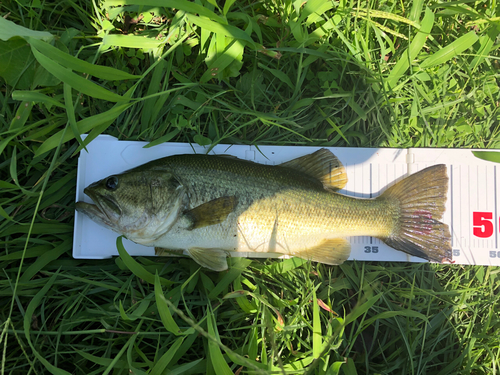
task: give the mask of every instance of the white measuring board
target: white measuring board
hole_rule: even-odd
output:
[[[473,156],[471,150],[449,149],[328,148],[339,158],[346,168],[348,179],[347,185],[340,193],[361,198],[374,198],[395,182],[430,165],[447,163],[450,180],[446,212],[443,221],[449,225],[452,235],[453,261],[458,264],[500,265],[499,233],[500,227],[499,219],[500,209],[497,196],[500,174],[496,164],[480,160]],[[182,143],[167,143],[149,148],[142,148],[147,142],[119,141],[112,136],[100,135],[87,146],[89,152],[81,151],[78,166],[76,201],[93,202],[82,192],[86,186],[109,175],[119,173],[158,158],[176,154],[205,153],[204,147]],[[73,257],[83,259],[101,259],[118,255],[116,244],[117,234],[95,223],[79,212],[75,212]],[[226,154],[264,164],[278,164],[313,152],[322,147],[278,146],[216,145],[209,154]],[[421,262],[426,260],[390,248],[377,238],[369,237],[350,237],[352,248],[350,260],[381,261],[400,261]],[[124,246],[131,255],[154,256],[154,249],[123,240]],[[288,257],[277,253],[251,253],[250,257]],[[249,253],[235,253],[230,255],[248,257]]]

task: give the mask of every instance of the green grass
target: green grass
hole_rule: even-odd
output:
[[[498,374],[500,370],[500,268],[427,264],[349,262],[337,268],[293,259],[288,261],[232,259],[230,271],[218,274],[201,270],[192,260],[132,258],[122,251],[119,258],[99,261],[76,260],[71,257],[77,155],[90,140],[103,133],[126,139],[158,143],[174,141],[214,145],[218,143],[371,147],[446,147],[499,148],[499,12],[497,2],[481,1],[434,2],[352,1],[274,1],[248,2],[124,0],[91,1],[21,1],[0,3],[0,242],[0,299],[2,373],[17,374],[294,374]],[[83,143],[80,134],[91,134]]]

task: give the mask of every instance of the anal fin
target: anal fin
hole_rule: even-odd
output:
[[[349,258],[351,251],[351,245],[345,238],[336,238],[334,239],[326,239],[317,246],[309,248],[294,255],[304,259],[331,265],[339,265]]]
[[[196,247],[188,249],[189,255],[200,265],[211,270],[216,271],[223,271],[228,269],[227,260],[227,253],[224,251],[219,249],[203,248],[199,248]]]

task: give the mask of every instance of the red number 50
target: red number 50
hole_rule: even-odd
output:
[[[492,220],[491,222],[493,216],[491,212],[473,212],[473,234],[478,237],[482,238],[486,238],[492,235],[494,230]]]

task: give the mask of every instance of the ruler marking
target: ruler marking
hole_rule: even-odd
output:
[[[373,194],[372,179],[372,163],[370,163],[370,198],[372,198]]]

